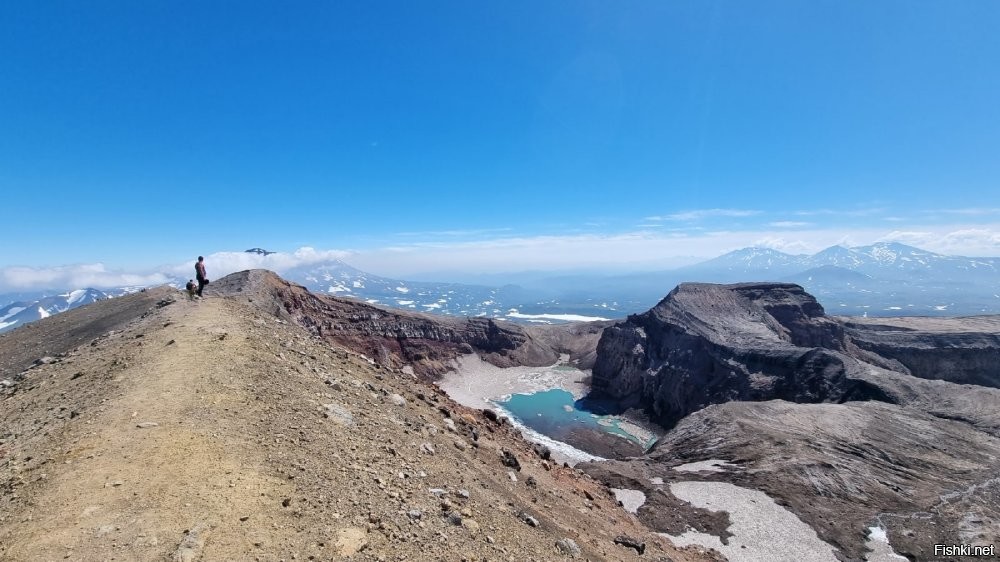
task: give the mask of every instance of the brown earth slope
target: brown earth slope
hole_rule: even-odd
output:
[[[397,370],[376,368],[363,358],[283,320],[249,295],[191,301],[166,288],[83,307],[0,336],[0,400],[0,560],[553,560],[566,556],[556,543],[570,539],[582,550],[577,556],[592,560],[636,560],[637,551],[614,544],[615,537],[624,533],[646,543],[645,559],[704,560],[704,553],[676,550],[619,507],[605,488],[574,470],[545,465],[507,426],[490,421],[481,412],[465,409]],[[505,448],[519,460],[520,471],[501,464]]]
[[[424,378],[432,378],[450,369],[452,360],[462,354],[477,353],[485,360],[497,366],[544,366],[554,364],[563,352],[585,369],[592,365],[597,341],[603,326],[571,325],[526,328],[516,324],[483,317],[452,317],[419,313],[377,306],[356,300],[312,293],[302,286],[289,282],[266,270],[248,270],[232,274],[210,286],[209,294],[242,297],[265,311],[299,325],[324,340],[362,353],[384,367],[397,368],[408,366]]]

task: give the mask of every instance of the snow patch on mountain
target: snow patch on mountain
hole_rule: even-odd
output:
[[[6,331],[87,304],[129,292],[130,287],[105,291],[89,288],[49,294],[43,293],[29,301],[23,301],[9,302],[0,308],[0,332]]]
[[[608,318],[592,316],[587,316],[575,314],[550,314],[546,313],[540,314],[527,314],[521,313],[516,309],[512,309],[505,315],[509,318],[529,320],[555,320],[567,322],[579,322],[602,321],[610,320]]]

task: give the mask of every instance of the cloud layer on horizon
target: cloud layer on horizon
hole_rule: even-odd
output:
[[[0,268],[0,292],[52,289],[62,290],[88,287],[97,288],[106,288],[132,286],[153,286],[194,277],[194,261],[189,263],[169,265],[142,272],[135,272],[118,269],[109,269],[102,263],[78,264],[49,267],[35,267],[13,266]],[[266,256],[247,252],[217,252],[206,256],[210,279],[220,278],[234,272],[249,269],[261,268],[283,273],[295,267],[330,261],[347,256],[350,252],[339,250],[319,250],[309,247],[303,247],[291,253],[274,253]]]
[[[699,229],[668,231],[640,230],[616,234],[576,234],[404,243],[362,250],[300,248],[292,252],[278,252],[266,256],[238,251],[215,252],[206,256],[210,278],[217,279],[236,271],[257,268],[269,269],[281,274],[295,268],[341,259],[358,268],[375,274],[402,278],[425,273],[505,273],[534,270],[539,271],[577,270],[632,271],[666,269],[694,263],[748,246],[768,247],[789,253],[814,253],[832,245],[858,246],[884,241],[896,241],[943,254],[985,257],[1000,256],[1000,224],[954,224],[902,229],[870,226],[863,228],[825,228],[810,224],[799,227],[783,222],[772,226],[743,230]],[[81,264],[50,267],[0,266],[0,292],[40,289],[69,289],[87,287],[149,286],[193,277],[193,261],[138,272],[108,268],[101,263]]]
[[[220,278],[232,273],[249,269],[267,269],[281,274],[293,268],[341,259],[351,255],[350,251],[332,249],[328,250],[320,250],[310,247],[302,247],[291,253],[277,252],[266,255],[236,251],[226,251],[213,253],[205,256],[210,279]],[[194,277],[194,262],[172,265],[166,270],[171,274],[178,277],[189,278]]]
[[[347,258],[354,267],[384,275],[404,277],[408,274],[455,271],[460,272],[497,273],[536,270],[596,269],[627,271],[666,269],[691,264],[749,246],[766,247],[793,254],[812,254],[834,245],[861,246],[879,242],[895,241],[943,254],[982,257],[1000,256],[1000,223],[989,225],[941,225],[909,230],[871,226],[860,228],[827,228],[809,222],[802,228],[784,224],[747,230],[679,230],[666,232],[643,230],[611,235],[585,234],[498,238],[478,241],[413,243],[386,247],[355,253]]]
[[[171,277],[161,272],[134,273],[121,270],[108,270],[102,263],[92,263],[50,267],[24,267],[16,266],[0,268],[0,290],[11,291],[41,289],[71,289],[88,287],[97,288],[136,286],[152,286],[169,282]]]

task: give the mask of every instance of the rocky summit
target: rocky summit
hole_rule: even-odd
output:
[[[585,470],[611,485],[641,491],[649,500],[636,512],[650,527],[670,534],[682,534],[691,520],[702,521],[701,529],[725,538],[729,520],[721,522],[678,498],[678,484],[693,482],[727,484],[765,492],[809,525],[839,559],[861,560],[870,553],[872,536],[883,533],[897,553],[914,560],[935,560],[933,544],[996,544],[1000,539],[1000,344],[1000,317],[866,319],[829,317],[812,296],[793,284],[758,283],[729,285],[681,284],[653,309],[603,331],[593,371],[593,389],[629,407],[640,407],[671,430],[645,455],[636,459],[586,465]]]

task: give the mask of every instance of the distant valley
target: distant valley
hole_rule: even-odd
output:
[[[317,292],[362,299],[369,303],[447,315],[496,317],[524,323],[543,323],[620,318],[646,310],[657,303],[667,291],[682,282],[727,283],[761,281],[796,282],[815,296],[830,314],[853,316],[950,316],[1000,313],[1000,258],[984,258],[948,256],[897,243],[882,243],[859,247],[835,246],[812,255],[793,255],[766,248],[744,248],[698,264],[672,270],[616,275],[556,275],[519,279],[513,275],[508,284],[497,286],[405,281],[368,274],[339,261],[288,271],[283,276]]]
[[[956,316],[1000,313],[1000,258],[948,256],[897,243],[881,243],[858,247],[835,246],[811,255],[794,255],[767,248],[744,248],[701,263],[672,270],[623,274],[537,274],[529,276],[510,275],[509,282],[495,286],[461,283],[401,280],[365,272],[337,259],[284,271],[283,277],[320,293],[359,300],[376,305],[449,316],[483,316],[527,324],[548,324],[575,321],[617,319],[646,310],[660,301],[664,293],[681,282],[728,283],[758,281],[796,282],[816,297],[829,314],[852,316]],[[0,295],[0,332],[94,301],[134,292],[140,287],[121,287],[109,289],[73,288]],[[274,253],[258,247],[246,252],[263,256]],[[178,278],[172,285],[180,288],[187,280]]]

